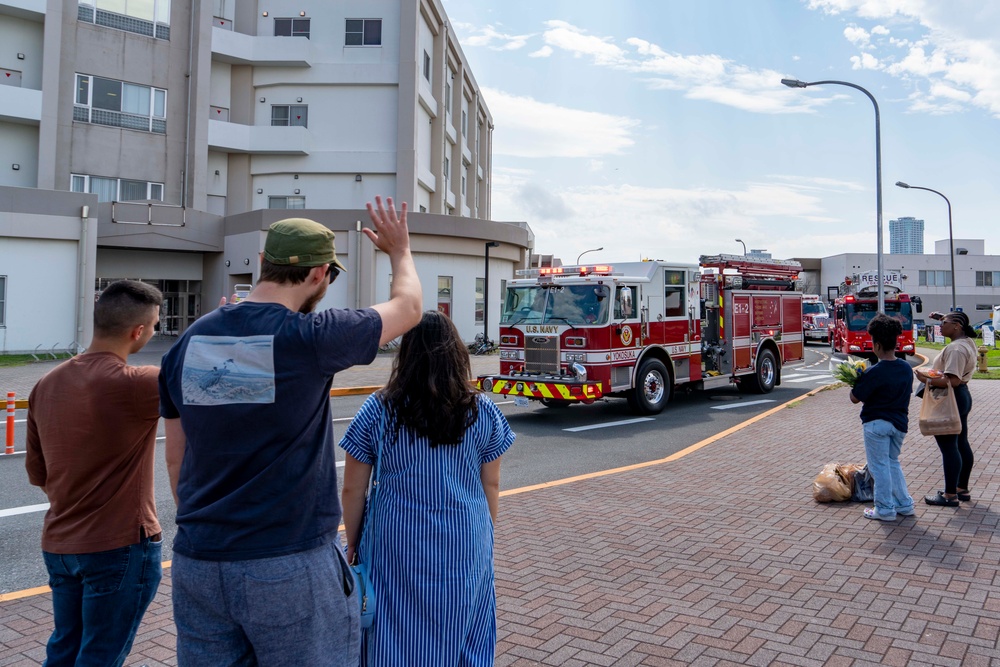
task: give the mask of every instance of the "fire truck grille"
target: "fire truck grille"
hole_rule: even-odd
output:
[[[555,336],[537,336],[525,335],[525,371],[529,373],[541,373],[558,374],[560,370],[559,347],[559,339]]]

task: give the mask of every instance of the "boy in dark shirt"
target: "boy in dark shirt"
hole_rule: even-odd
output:
[[[902,330],[900,322],[883,314],[877,314],[866,327],[873,340],[873,350],[879,360],[875,365],[860,375],[850,394],[852,403],[864,403],[861,412],[868,469],[874,479],[874,507],[864,509],[865,518],[892,521],[899,515],[910,516],[914,514],[914,502],[908,492],[902,469],[898,459],[902,443],[908,427],[908,408],[912,386],[912,372],[907,361],[895,357],[896,341]]]

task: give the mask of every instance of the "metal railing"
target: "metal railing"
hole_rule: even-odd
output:
[[[181,227],[186,227],[186,207],[168,204],[149,202],[123,202],[111,201],[111,222],[117,224],[132,224],[158,226]],[[120,220],[117,216],[117,206],[134,206],[138,207],[147,206],[147,218],[145,221],[133,220]],[[153,222],[153,208],[161,208],[176,209],[181,211],[182,219],[180,223]]]
[[[74,121],[149,132],[160,134],[166,134],[166,119],[111,110],[96,108],[80,105],[74,105],[73,117]]]

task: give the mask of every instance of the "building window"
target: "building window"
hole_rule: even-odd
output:
[[[274,36],[300,36],[310,38],[310,19],[306,18],[274,18]]]
[[[976,311],[992,311],[995,305],[992,304],[976,304]]]
[[[451,318],[452,293],[453,277],[449,276],[438,276],[438,288],[437,307],[438,311]]]
[[[431,59],[429,54],[424,50],[423,69],[423,74],[425,79],[429,82],[431,81]]]
[[[74,107],[74,121],[90,123],[163,134],[166,132],[166,90],[87,75],[77,74]]]
[[[989,287],[1000,286],[1000,271],[993,272],[989,271],[976,271],[976,287]]]
[[[7,276],[0,276],[0,327],[5,327],[6,325],[5,313],[6,297],[6,288]]]
[[[446,114],[450,116],[451,112],[452,105],[451,101],[452,97],[452,90],[450,82],[446,82],[444,97],[445,97],[444,101],[445,105]]]
[[[462,117],[461,122],[462,136],[467,138],[467,133],[468,115],[466,110],[462,110]]]
[[[466,194],[466,187],[467,177],[464,172],[461,178],[461,195],[464,197]]]
[[[426,213],[427,211],[427,210],[426,206],[422,205],[420,205],[419,208],[419,212],[422,213]]]
[[[943,287],[951,286],[951,275],[950,271],[946,271],[920,270],[918,282],[920,286]]]
[[[163,201],[164,185],[160,183],[134,180],[73,174],[71,178],[71,191],[76,192],[97,194],[99,202],[152,201]]]
[[[444,157],[443,170],[443,175],[446,180],[450,177],[450,161],[448,157]]]
[[[165,40],[170,39],[170,0],[78,0],[78,21],[85,22]]]
[[[268,196],[268,208],[273,209],[305,209],[305,196]]]
[[[485,278],[476,278],[475,297],[475,324],[481,324],[484,322],[485,302]]]
[[[381,19],[346,19],[345,46],[381,46],[382,23]]]
[[[271,126],[297,126],[308,127],[308,105],[272,105]]]
[[[477,129],[475,141],[475,149],[478,157],[480,150],[480,143],[482,131],[482,123],[477,124]]]

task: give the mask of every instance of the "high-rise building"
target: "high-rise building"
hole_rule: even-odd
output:
[[[890,221],[889,227],[890,237],[890,254],[923,254],[924,220],[911,217],[901,217]]]
[[[500,294],[501,281],[526,264],[534,240],[527,224],[490,221],[492,117],[440,0],[211,0],[0,0],[0,186],[0,231],[22,245],[0,243],[1,274],[57,262],[83,266],[68,303],[121,277],[147,280],[166,292],[162,330],[178,334],[238,284],[255,283],[265,229],[294,208],[337,232],[337,251],[350,271],[331,288],[328,305],[364,306],[387,298],[390,278],[387,259],[360,235],[364,203],[381,194],[409,204],[415,257],[430,308],[436,298],[469,340],[482,328],[485,293]],[[8,275],[0,284],[0,328],[31,313],[31,297],[39,286],[17,275]],[[40,344],[79,343],[88,318],[79,312],[75,327]],[[484,242],[500,242],[490,255],[491,271],[484,271]],[[0,330],[0,350],[24,349],[25,342],[11,343]],[[37,215],[55,216],[65,228],[44,223]],[[7,186],[32,190],[6,197]],[[57,237],[78,247],[58,247]],[[482,282],[486,273],[492,278],[488,292]]]

